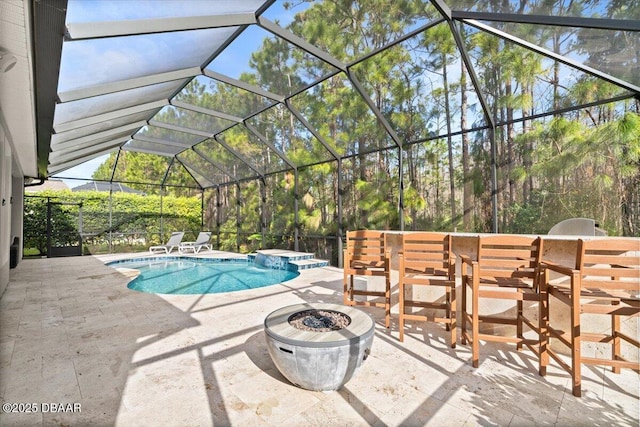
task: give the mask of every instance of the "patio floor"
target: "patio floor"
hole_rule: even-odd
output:
[[[575,398],[571,393],[569,376],[552,363],[546,378],[537,375],[537,360],[530,351],[517,352],[514,346],[491,343],[481,347],[481,366],[477,369],[471,368],[469,346],[446,347],[444,329],[441,325],[413,326],[402,344],[398,340],[396,317],[389,331],[384,328],[382,309],[362,309],[374,315],[377,325],[371,354],[355,377],[340,391],[328,393],[305,391],[290,384],[277,370],[267,353],[263,332],[264,317],[281,306],[303,302],[342,303],[342,270],[331,267],[304,270],[298,278],[282,284],[254,290],[223,294],[174,296],[146,294],[126,289],[127,277],[102,263],[108,257],[80,257],[22,261],[16,269],[11,270],[10,283],[0,301],[0,396],[3,403],[37,403],[38,413],[0,413],[0,426],[48,425],[187,426],[233,425],[244,426],[315,426],[514,425],[594,425],[639,426],[640,375],[628,369],[617,375],[604,368],[584,367],[583,398]],[[80,404],[80,412],[52,412],[53,404]]]

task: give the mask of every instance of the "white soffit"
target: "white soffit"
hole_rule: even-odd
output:
[[[10,55],[16,58],[16,65],[6,72],[0,74],[0,113],[4,118],[15,159],[21,171],[14,171],[14,175],[22,174],[26,176],[37,177],[37,157],[35,131],[35,122],[33,98],[31,41],[29,0],[1,0],[0,5],[0,49],[6,51]]]

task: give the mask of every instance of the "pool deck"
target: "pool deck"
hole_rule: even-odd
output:
[[[197,295],[154,295],[127,290],[128,277],[103,263],[126,255],[24,260],[10,272],[10,283],[0,299],[0,397],[3,403],[37,403],[38,413],[0,413],[1,426],[229,426],[372,426],[573,425],[638,426],[640,415],[640,375],[628,369],[617,375],[602,367],[583,367],[583,398],[572,397],[569,376],[552,362],[547,377],[538,377],[536,357],[529,351],[516,352],[515,346],[492,343],[481,345],[480,368],[471,368],[469,346],[447,347],[445,329],[439,324],[413,324],[402,343],[398,342],[397,319],[393,316],[390,330],[384,328],[383,309],[362,309],[375,317],[376,327],[372,352],[359,371],[341,390],[329,393],[313,392],[294,387],[277,371],[267,352],[263,329],[264,318],[279,307],[305,302],[342,303],[342,270],[330,266],[305,270],[292,281],[259,289],[223,294]],[[51,403],[78,404],[68,412],[53,412]],[[229,256],[214,250],[196,256]]]

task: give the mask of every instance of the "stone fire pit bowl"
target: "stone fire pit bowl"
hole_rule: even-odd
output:
[[[350,380],[370,353],[375,325],[373,319],[367,314],[352,307],[334,304],[318,303],[303,303],[280,308],[267,316],[264,323],[268,351],[275,365],[290,382],[302,388],[315,391],[332,391],[337,390]],[[305,316],[305,325],[310,323],[316,327],[321,326],[324,331],[300,329],[299,320],[296,327],[290,321]],[[349,322],[346,326],[342,324],[334,325],[317,311],[332,314],[328,317],[338,317]]]

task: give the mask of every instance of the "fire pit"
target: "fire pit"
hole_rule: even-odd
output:
[[[350,380],[370,353],[373,338],[374,322],[370,316],[355,308],[341,305],[320,303],[316,304],[300,304],[284,307],[269,314],[265,320],[265,331],[268,351],[275,365],[288,380],[299,387],[316,391],[330,391],[337,390]]]

